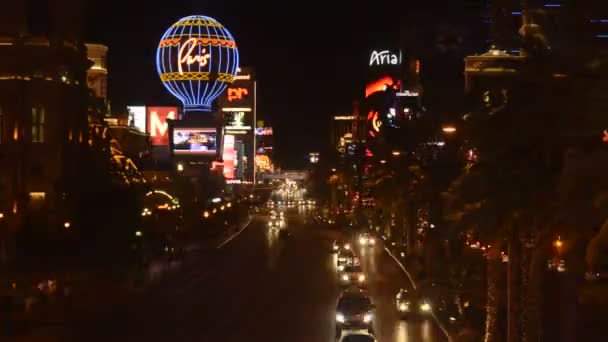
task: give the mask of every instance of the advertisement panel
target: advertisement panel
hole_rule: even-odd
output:
[[[216,128],[179,128],[175,127],[173,131],[173,152],[177,155],[216,155],[218,150],[218,143],[219,141]]]
[[[140,132],[145,133],[146,131],[146,106],[127,106],[128,116],[128,126],[137,130]]]
[[[255,133],[259,136],[272,136],[273,134],[273,128],[271,127],[257,127]]]
[[[235,137],[232,135],[225,135],[224,138],[223,161],[223,172],[225,179],[235,179],[235,164],[236,158],[235,141]]]
[[[254,105],[254,94],[252,74],[253,70],[250,68],[242,68],[238,73],[233,83],[229,85],[224,93],[220,98],[220,105],[224,108],[234,108],[253,109]]]
[[[151,139],[151,144],[154,146],[165,146],[169,145],[169,138],[168,133],[169,129],[167,119],[176,120],[177,118],[177,107],[148,107],[147,110],[148,118],[147,131],[149,132]]]

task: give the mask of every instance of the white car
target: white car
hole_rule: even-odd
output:
[[[374,246],[376,243],[376,241],[374,237],[368,234],[364,233],[365,234],[361,234],[359,238],[359,244],[362,246]]]
[[[340,342],[376,342],[377,340],[374,335],[368,332],[367,329],[363,329],[359,330],[343,330],[338,337],[337,341]]]

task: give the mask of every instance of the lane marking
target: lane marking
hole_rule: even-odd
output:
[[[404,266],[392,253],[385,245],[384,249],[404,272],[407,276],[410,282],[414,289],[414,290],[418,289],[411,275]],[[453,340],[451,336],[445,327],[439,320],[436,316],[435,312],[431,312],[431,314],[434,320],[437,325],[442,331],[448,340],[450,342],[454,341]]]
[[[248,222],[238,231],[229,237],[229,238],[222,242],[217,246],[216,245],[216,249],[220,249],[223,247],[239,235],[247,228],[254,218],[250,217]]]

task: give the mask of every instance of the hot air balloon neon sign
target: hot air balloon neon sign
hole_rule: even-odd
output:
[[[183,103],[185,113],[210,112],[213,101],[226,90],[227,86],[234,81],[239,63],[239,55],[235,40],[229,31],[215,19],[205,16],[196,15],[182,18],[172,25],[163,35],[158,46],[156,56],[157,70],[161,80],[168,91]]]

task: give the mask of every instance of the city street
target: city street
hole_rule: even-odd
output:
[[[246,341],[333,341],[335,308],[340,289],[337,279],[334,255],[329,250],[337,233],[307,222],[303,216],[294,213],[287,216],[287,226],[294,232],[288,239],[280,239],[265,226],[266,219],[261,216],[255,218],[249,226],[222,248],[204,252],[185,269],[149,293],[125,305],[107,310],[100,316],[83,317],[68,328],[70,336],[60,336],[58,340],[83,341]],[[364,270],[368,274],[370,295],[377,307],[376,332],[379,341],[446,341],[444,334],[432,321],[399,321],[394,308],[394,295],[399,288],[408,284],[407,277],[379,245],[365,250],[359,250]]]

